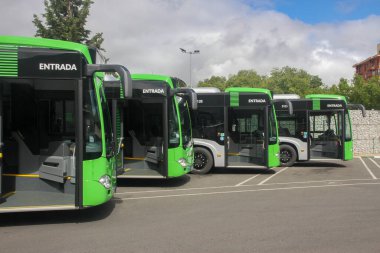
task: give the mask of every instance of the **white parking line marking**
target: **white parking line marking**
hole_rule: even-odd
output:
[[[379,169],[380,167],[380,166],[376,161],[371,158],[369,158]]]
[[[378,179],[379,178],[375,179],[370,178],[372,179],[365,178],[367,179],[354,179],[336,180],[331,179],[329,180],[325,180],[307,181],[295,181],[291,182],[273,183],[269,183],[265,184],[266,186],[275,185],[292,184],[299,184],[316,183],[327,183],[342,182],[357,181],[380,180]],[[255,186],[253,185],[243,185],[246,186]]]
[[[164,192],[175,191],[179,191],[196,190],[218,189],[223,188],[233,188],[238,186],[216,186],[214,187],[206,187],[192,188],[176,189],[158,190],[144,191],[126,192],[120,192],[115,194],[115,195],[128,194],[133,194],[150,193]]]
[[[373,179],[377,179],[377,178],[369,168],[362,158],[361,157],[359,158],[369,173],[372,177]]]
[[[235,185],[236,187],[240,186],[253,179],[259,176],[261,174],[257,174],[257,175],[251,177]]]
[[[151,199],[165,198],[176,197],[181,197],[194,196],[215,195],[222,194],[241,193],[254,192],[269,191],[286,190],[303,189],[322,188],[337,187],[348,186],[369,185],[380,185],[380,183],[376,182],[378,183],[367,183],[345,184],[329,185],[317,186],[303,186],[297,187],[277,188],[255,189],[249,190],[227,191],[220,192],[198,193],[179,194],[171,195],[147,196],[145,197],[131,197],[116,199],[115,200],[130,200]]]
[[[313,158],[309,159],[309,161],[341,161],[341,159],[327,158]]]
[[[289,168],[290,167],[286,167],[282,169],[271,176],[260,182],[258,185],[262,185],[269,180],[275,176],[279,174]]]
[[[173,189],[157,190],[145,191],[123,192],[119,192],[115,193],[115,195],[134,194],[154,193],[178,191],[183,191],[200,190],[217,189],[230,188],[247,187],[258,186],[255,184],[248,184],[250,185],[228,186],[204,187],[194,188],[187,188],[179,189],[175,188]],[[307,181],[295,181],[291,182],[275,183],[268,183],[264,185],[266,186],[276,185],[297,184],[318,183],[329,183],[340,182],[359,181],[380,180],[379,178],[375,179],[370,178],[372,179],[365,178],[367,179],[358,179],[336,180],[329,180]],[[261,175],[263,174],[258,174]]]

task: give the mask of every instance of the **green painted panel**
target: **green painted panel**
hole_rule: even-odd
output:
[[[320,110],[320,100],[318,99],[314,99],[313,101],[312,99],[313,105],[313,110]]]
[[[113,194],[112,190],[107,190],[100,182],[99,184],[99,179],[104,175],[109,175],[112,180],[112,185],[115,186],[116,184],[116,179],[115,166],[114,159],[107,160],[104,156],[97,159],[83,161],[83,206],[87,207],[91,206],[95,206],[103,203],[107,201],[112,198]]]
[[[18,56],[17,52],[18,48],[17,46],[7,45],[0,45],[0,76],[7,77],[17,77],[18,75]]]
[[[244,93],[262,93],[266,94],[271,98],[272,98],[272,94],[270,90],[261,88],[242,87],[241,87],[230,87],[225,90],[225,92],[229,92],[229,93],[233,92]]]
[[[230,92],[230,106],[233,107],[238,107],[239,105],[239,92]]]
[[[344,96],[340,95],[332,94],[308,94],[310,95],[306,95],[305,98],[310,99],[332,99],[345,100],[343,101],[347,102],[347,100]]]
[[[344,146],[344,160],[352,160],[353,158],[353,142],[352,140],[350,141],[345,141]]]
[[[181,148],[183,147],[180,147],[176,148],[172,148],[168,150],[168,178],[178,177],[188,173],[190,171],[194,161],[193,154],[193,147],[188,148],[186,149]],[[188,167],[184,168],[178,163],[179,158],[184,158],[187,162],[189,165]]]
[[[13,36],[0,36],[0,47],[7,49],[11,49],[15,47],[32,47],[47,48],[65,50],[69,50],[81,52],[85,57],[88,63],[92,65],[92,60],[87,46],[79,43],[71,42],[67,41],[57,40],[42,38],[31,37]]]
[[[276,167],[280,166],[280,158],[279,160],[280,147],[278,141],[276,144],[269,145],[268,148],[268,166],[269,168]]]

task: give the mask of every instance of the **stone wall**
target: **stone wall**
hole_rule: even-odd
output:
[[[354,153],[357,155],[376,155],[380,154],[380,111],[368,110],[366,117],[362,117],[361,111],[357,110],[353,110],[349,112],[351,116],[353,135],[354,141]]]

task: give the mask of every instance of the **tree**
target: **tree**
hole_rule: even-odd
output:
[[[287,66],[280,69],[276,68],[272,70],[270,76],[268,80],[269,88],[275,92],[273,93],[286,93],[297,94],[302,97],[308,94],[315,93],[319,93],[323,92],[323,85],[321,79],[317,76],[311,75],[304,70],[291,67]]]
[[[351,83],[348,79],[341,78],[338,84],[335,84],[330,87],[324,86],[320,77],[315,75],[310,74],[304,70],[287,66],[280,69],[275,67],[271,72],[269,76],[261,76],[254,70],[240,70],[237,74],[229,76],[228,78],[217,76],[213,76],[209,79],[199,82],[198,87],[216,87],[222,90],[229,87],[248,87],[267,88],[278,94],[286,93],[297,94],[303,97],[308,94],[314,94],[318,93],[343,95],[343,96],[347,97],[349,102],[362,104],[368,109],[380,109],[380,77],[374,77],[368,80],[364,80],[362,76],[355,76]]]
[[[378,77],[373,77],[368,80],[364,80],[362,76],[356,75],[353,80],[353,85],[351,94],[353,94],[348,98],[350,98],[350,102],[363,104],[366,108],[367,109],[380,109],[380,78]]]
[[[91,4],[94,3],[90,0],[44,0],[45,12],[43,15],[41,20],[36,14],[33,15],[34,19],[33,22],[37,29],[35,36],[39,37],[62,40],[71,41],[86,44],[90,46],[94,46],[99,49],[105,51],[101,46],[104,40],[103,33],[97,33],[89,39],[91,31],[85,28]]]
[[[337,94],[342,95],[348,98],[349,101],[351,101],[353,88],[349,83],[347,79],[341,78],[338,85],[333,85],[329,88],[326,87],[325,89],[326,93],[333,94]]]
[[[222,91],[229,87],[266,87],[265,81],[266,77],[258,75],[256,71],[252,70],[240,70],[237,74],[229,76],[228,80],[227,78],[222,76],[213,76],[209,79],[206,79],[198,83],[198,87],[214,87],[218,88]]]
[[[266,78],[261,76],[255,71],[253,70],[241,70],[235,75],[230,76],[228,80],[227,81],[227,87],[252,87],[261,88],[264,86],[263,81]]]
[[[212,76],[211,78],[203,80],[198,83],[198,87],[215,87],[221,90],[222,91],[224,91],[226,84],[226,78],[222,76]]]

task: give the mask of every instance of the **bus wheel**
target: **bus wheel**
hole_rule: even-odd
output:
[[[281,166],[283,167],[287,167],[292,166],[295,162],[297,158],[297,155],[295,150],[292,146],[284,144],[282,145],[280,145],[280,158]]]
[[[199,147],[195,147],[194,150],[194,164],[192,172],[194,174],[204,174],[208,173],[211,169],[213,164],[213,159],[212,155],[207,149]]]

